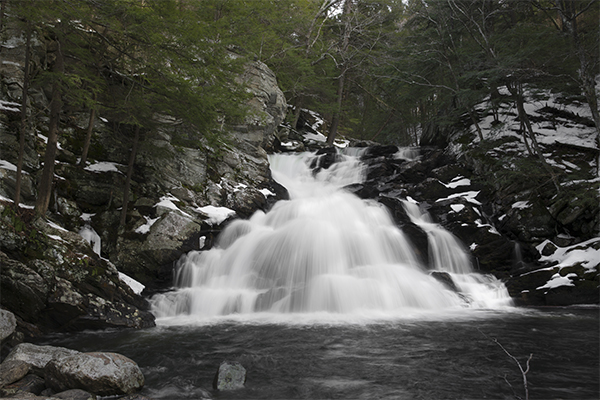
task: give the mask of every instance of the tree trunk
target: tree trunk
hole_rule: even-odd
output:
[[[520,83],[513,85],[509,84],[507,87],[516,100],[517,108],[519,119],[525,126],[531,142],[531,144],[538,158],[546,170],[550,175],[558,193],[560,189],[556,176],[547,162],[539,145],[527,114],[524,107],[524,100],[522,86]]]
[[[16,178],[14,201],[15,209],[19,209],[22,178],[22,169],[25,146],[25,138],[27,131],[27,106],[28,96],[29,76],[29,72],[31,40],[31,23],[27,21],[26,30],[26,42],[25,51],[24,72],[24,76],[22,92],[20,131],[19,140],[19,150],[18,154]],[[2,3],[2,9],[4,8],[4,0]],[[2,10],[2,15],[4,11]]]
[[[61,91],[61,84],[57,78],[64,74],[64,65],[62,43],[59,39],[55,63],[53,70],[56,75],[52,87],[52,99],[50,105],[50,116],[48,138],[44,159],[44,166],[38,188],[38,196],[36,202],[35,208],[37,216],[44,216],[47,212],[51,196],[58,137],[58,128],[61,108],[62,104]]]
[[[338,81],[337,100],[336,109],[334,112],[330,129],[327,139],[327,144],[332,147],[336,136],[340,120],[342,103],[343,103],[343,95],[345,80],[346,71],[347,70],[343,69]]]
[[[136,124],[134,139],[130,156],[127,172],[123,195],[123,204],[120,219],[120,227],[123,228],[125,227],[127,212],[128,208],[129,194],[131,179],[137,153],[140,133],[140,126]]]
[[[343,97],[346,74],[349,68],[349,64],[345,61],[342,61],[341,65],[341,71],[340,76],[338,79],[338,88],[337,93],[336,108],[333,115],[330,130],[327,139],[327,144],[332,147],[336,136],[340,120],[343,100]],[[350,41],[350,36],[352,31],[350,14],[351,14],[353,5],[352,0],[345,0],[343,7],[343,17],[345,20],[340,49],[340,53],[342,57],[342,60],[346,57]]]
[[[86,136],[83,146],[81,159],[79,164],[80,168],[85,168],[91,140],[91,138],[93,131],[93,126],[94,124],[96,111],[94,107],[90,110],[90,114],[89,121]],[[94,98],[95,100],[95,95]]]

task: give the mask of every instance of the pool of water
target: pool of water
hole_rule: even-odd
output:
[[[138,363],[147,379],[142,394],[157,399],[198,399],[202,398],[231,399],[375,399],[504,399],[525,398],[522,375],[516,363],[505,353],[500,344],[524,366],[528,357],[533,354],[528,375],[529,399],[599,399],[599,316],[598,307],[542,310],[509,309],[501,311],[471,310],[443,315],[423,315],[399,318],[368,318],[340,319],[325,315],[299,315],[286,317],[256,316],[250,319],[232,317],[200,322],[159,320],[159,327],[143,330],[88,332],[50,336],[37,343],[63,346],[83,351],[112,351],[126,355]],[[212,390],[212,380],[219,365],[223,360],[238,361],[248,370],[245,389],[227,392]]]

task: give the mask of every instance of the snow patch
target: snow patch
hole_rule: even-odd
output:
[[[160,219],[160,217],[155,218],[151,218],[147,216],[144,216],[145,220],[146,218],[146,223],[136,228],[135,233],[141,234],[145,234],[148,233],[152,225]]]
[[[454,204],[450,205],[452,212],[456,212],[457,213],[463,210],[466,207],[462,204]]]
[[[217,207],[210,205],[202,207],[198,207],[196,210],[207,217],[206,222],[211,225],[218,225],[225,221],[228,218],[235,215],[235,211],[225,207]]]
[[[139,282],[125,274],[121,272],[119,272],[119,279],[129,286],[132,290],[135,293],[139,295],[141,294],[145,287],[142,283]]]
[[[101,162],[97,162],[88,166],[87,165],[84,169],[87,171],[93,172],[95,173],[110,172],[115,172],[123,174],[121,172],[117,167],[120,164],[112,162],[103,161]]]
[[[519,201],[515,203],[512,206],[513,209],[517,209],[522,210],[531,207],[532,204],[528,201]]]
[[[445,198],[437,199],[436,202],[439,202],[452,199],[461,197],[465,198],[465,200],[469,202],[477,205],[481,205],[482,203],[475,199],[480,192],[481,191],[466,191],[468,192],[464,192],[452,194]]]

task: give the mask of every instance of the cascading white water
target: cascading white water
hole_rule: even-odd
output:
[[[377,202],[362,200],[340,187],[363,180],[363,167],[356,156],[342,156],[342,160],[314,175],[308,165],[315,155],[304,153],[299,155],[274,155],[269,158],[274,178],[289,190],[291,200],[278,202],[268,213],[257,212],[248,220],[235,220],[221,233],[215,246],[211,250],[190,252],[177,261],[175,279],[176,290],[151,298],[153,312],[158,318],[191,315],[201,318],[232,314],[271,313],[307,313],[322,312],[352,314],[375,312],[399,314],[406,310],[435,310],[468,305],[464,299],[434,278],[417,262],[408,239],[394,224],[387,210]],[[455,266],[449,270],[453,277],[471,272],[469,261],[454,257],[450,263]],[[440,252],[440,265],[447,263],[452,252],[460,253],[460,246],[448,244],[445,252]],[[477,306],[489,306],[480,295]],[[486,282],[478,284],[486,291]]]
[[[473,272],[469,256],[458,239],[444,228],[433,222],[429,214],[421,211],[417,203],[413,199],[402,201],[410,220],[428,234],[429,255],[432,259],[431,263],[434,270],[448,273],[460,292],[467,296],[473,306],[490,307],[506,305],[511,303],[510,297],[506,288],[499,280],[492,275],[484,275]]]

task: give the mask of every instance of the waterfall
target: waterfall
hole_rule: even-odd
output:
[[[494,284],[484,278],[480,283],[471,278],[464,282],[456,277],[472,274],[469,261],[457,242],[447,241],[439,247],[439,270],[449,272],[462,290],[471,294],[471,298],[452,290],[430,274],[416,259],[410,240],[394,223],[387,209],[375,201],[363,200],[343,189],[346,185],[362,182],[365,174],[357,151],[337,156],[337,163],[316,173],[309,167],[319,156],[309,153],[289,155],[272,155],[269,159],[274,179],[287,188],[290,194],[290,200],[278,201],[268,213],[258,211],[250,219],[232,221],[222,232],[213,248],[206,251],[193,251],[181,257],[176,264],[174,276],[175,290],[156,295],[151,299],[152,311],[158,318],[184,316],[207,318],[233,314],[327,313],[349,314],[390,313],[395,315],[416,310],[437,310],[462,307],[489,307],[485,296],[473,295],[480,291],[487,293]],[[444,229],[431,227],[431,232]]]

